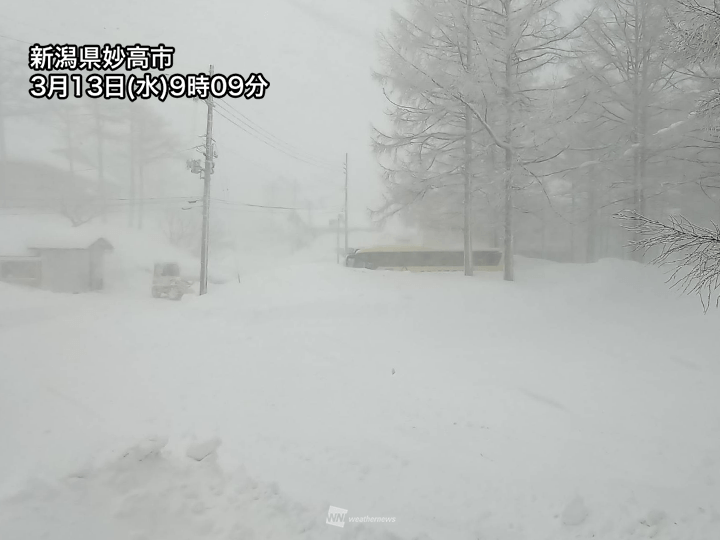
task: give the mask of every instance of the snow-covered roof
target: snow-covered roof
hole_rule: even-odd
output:
[[[112,249],[114,264],[117,268],[134,269],[140,268],[151,272],[155,261],[171,261],[178,262],[182,269],[192,270],[199,267],[199,259],[170,244],[162,232],[155,229],[140,230],[128,228],[124,221],[120,224],[108,224],[90,223],[77,227],[71,227],[67,220],[59,216],[16,216],[4,219],[0,216],[0,256],[31,256],[43,249],[85,249],[101,239],[109,244],[107,248]]]

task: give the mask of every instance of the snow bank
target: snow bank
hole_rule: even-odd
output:
[[[0,286],[0,417],[4,444],[0,446],[0,492],[22,491],[34,475],[67,494],[68,485],[109,487],[98,479],[120,465],[83,467],[88,458],[132,445],[149,433],[166,433],[170,441],[156,461],[203,493],[209,482],[205,467],[220,467],[231,486],[239,466],[251,477],[282,487],[282,501],[299,501],[305,510],[266,513],[265,496],[259,498],[260,517],[248,527],[260,538],[277,521],[276,537],[336,538],[341,529],[324,524],[329,505],[348,509],[350,516],[396,517],[393,524],[366,523],[368,534],[392,533],[406,538],[527,540],[720,539],[720,404],[717,341],[720,311],[704,314],[699,301],[667,290],[662,272],[630,262],[605,260],[593,265],[566,265],[519,258],[516,283],[505,283],[497,273],[466,278],[459,273],[418,274],[350,269],[335,265],[332,252],[319,245],[317,252],[296,254],[293,264],[249,265],[240,282],[211,288],[208,295],[177,303],[117,294],[63,296]],[[43,503],[48,490],[12,507],[30,517],[34,508],[77,516],[86,499],[104,501],[93,522],[114,518],[113,503],[128,504],[125,493],[93,487],[66,512],[59,494]],[[235,505],[202,495],[205,506],[218,509],[216,538],[227,538],[234,526]],[[161,517],[183,508],[185,490],[162,482],[168,492],[157,503]],[[52,480],[80,470],[97,471],[83,480],[65,480],[59,489]],[[189,510],[178,513],[178,522],[192,531],[203,530],[185,521]],[[135,493],[146,507],[154,490]],[[153,452],[164,440],[158,438],[140,453]],[[348,523],[341,534],[360,534]],[[198,436],[197,445],[178,444]],[[33,526],[48,527],[45,517]]]
[[[36,482],[2,503],[3,511],[0,520],[0,536],[5,540],[37,540],[49,538],[57,540],[178,540],[263,538],[269,540],[338,538],[333,528],[324,523],[320,509],[308,509],[294,502],[281,492],[276,484],[255,482],[242,469],[227,473],[217,462],[180,457],[163,451],[167,439],[158,437],[129,448],[123,457],[98,467],[88,467],[54,483]],[[391,540],[398,537],[359,526],[348,527],[342,537],[357,540]]]

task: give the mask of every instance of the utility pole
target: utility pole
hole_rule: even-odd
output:
[[[344,214],[344,235],[345,233],[344,244],[345,253],[347,256],[349,247],[348,246],[348,155],[346,152],[344,168],[345,176],[345,191]]]
[[[201,254],[200,287],[199,295],[203,295],[207,293],[207,280],[209,233],[210,190],[210,186],[214,155],[213,141],[212,137],[213,119],[213,99],[210,93],[206,101],[208,107],[205,148],[204,186],[203,203],[203,218],[202,231]],[[214,68],[211,64],[209,74],[211,78],[214,73]]]
[[[336,264],[340,264],[340,229],[341,215],[337,215],[336,226]]]

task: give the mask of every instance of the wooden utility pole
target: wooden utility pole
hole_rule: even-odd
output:
[[[207,278],[209,246],[209,222],[210,200],[210,186],[214,155],[214,148],[212,136],[213,122],[213,99],[210,93],[206,101],[207,107],[207,120],[205,150],[204,185],[203,204],[203,217],[202,230],[201,253],[200,286],[199,294],[203,295],[207,293]],[[214,69],[211,64],[209,74],[211,78],[214,73]]]
[[[348,155],[346,152],[344,168],[345,176],[345,191],[344,214],[344,234],[345,232],[344,244],[345,254],[349,253],[348,252],[348,189]]]

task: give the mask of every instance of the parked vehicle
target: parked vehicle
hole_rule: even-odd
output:
[[[163,263],[156,263],[154,266],[152,292],[153,297],[158,298],[166,297],[172,300],[178,301],[181,300],[184,294],[188,293],[193,283],[182,278],[180,274],[180,265],[174,262],[165,262]]]
[[[424,271],[462,271],[464,267],[464,251],[436,250],[422,247],[404,246],[391,246],[359,249],[349,253],[346,259],[346,267],[388,270],[403,270],[419,272]],[[473,250],[473,266],[476,271],[495,271],[502,270],[503,266],[502,251],[495,249]]]

